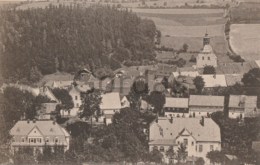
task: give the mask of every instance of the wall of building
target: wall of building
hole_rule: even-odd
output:
[[[199,68],[203,68],[208,65],[209,67],[209,65],[215,67],[217,67],[217,59],[214,54],[199,54],[196,59],[197,61],[197,67]]]

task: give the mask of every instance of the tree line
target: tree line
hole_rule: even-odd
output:
[[[135,14],[127,10],[111,7],[97,6],[89,8],[83,8],[79,6],[53,6],[51,5],[44,9],[39,8],[35,9],[21,10],[10,9],[6,10],[2,9],[0,12],[1,17],[0,20],[0,47],[1,69],[3,77],[12,82],[20,81],[31,82],[36,82],[40,79],[42,75],[50,74],[58,71],[74,73],[80,68],[84,67],[89,69],[94,72],[96,69],[104,67],[114,69],[121,67],[121,64],[127,61],[133,61],[152,60],[155,58],[154,47],[154,37],[156,33],[156,28],[154,22],[150,20],[140,18]]]

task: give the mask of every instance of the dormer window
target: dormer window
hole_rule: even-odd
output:
[[[58,143],[59,139],[58,141],[58,137],[55,138],[55,143]]]
[[[45,141],[47,144],[49,142],[49,138],[47,137]]]

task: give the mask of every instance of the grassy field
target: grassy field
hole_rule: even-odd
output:
[[[234,52],[241,56],[246,60],[250,61],[251,60],[259,60],[260,58],[260,46],[259,48],[260,42],[260,24],[233,24],[232,26],[231,24],[230,39],[230,44]]]

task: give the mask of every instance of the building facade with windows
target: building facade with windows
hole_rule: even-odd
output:
[[[207,153],[214,150],[221,150],[221,138],[220,129],[218,125],[210,118],[172,118],[170,119],[166,117],[159,117],[154,121],[150,124],[149,137],[149,150],[151,151],[156,147],[164,156],[163,161],[167,163],[174,160],[170,160],[166,155],[167,150],[172,146],[176,153],[180,145],[185,145],[188,156],[187,159],[196,158],[202,157],[205,160],[206,164],[210,162],[206,157]]]
[[[190,95],[189,102],[189,112],[191,116],[196,117],[205,116],[203,117],[208,117],[211,113],[219,111],[224,111],[224,96],[220,96],[204,95]]]
[[[253,117],[258,114],[259,114],[257,107],[257,96],[253,96],[239,95],[230,95],[229,100],[229,107],[228,105],[229,111],[229,117],[232,118],[239,118],[241,119],[245,117]]]
[[[187,98],[180,98],[166,97],[164,107],[165,116],[170,118],[171,117],[189,117],[189,99]]]
[[[70,137],[69,133],[62,127],[54,121],[49,120],[39,121],[33,120],[35,121],[29,121],[22,120],[24,121],[18,121],[10,131],[10,134],[12,137],[11,147],[11,151],[14,153],[20,149],[18,148],[25,147],[29,147],[33,148],[34,151],[38,150],[42,152],[44,147],[49,145],[52,149],[56,146],[64,147],[64,151],[68,150],[69,149]]]

